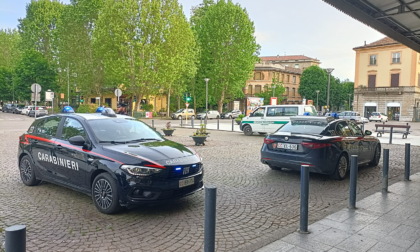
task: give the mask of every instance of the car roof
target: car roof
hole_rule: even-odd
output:
[[[116,117],[112,117],[104,115],[103,115],[100,113],[61,113],[57,114],[51,114],[47,116],[47,117],[59,115],[61,116],[65,116],[77,118],[82,118],[86,120],[109,119],[114,118],[120,118],[124,119],[137,120],[136,118],[130,116],[117,114],[116,113]],[[39,117],[42,118],[46,118],[44,117]]]
[[[329,123],[333,121],[340,120],[330,116],[291,116],[290,119],[292,121],[301,120],[318,121],[326,121],[324,122]]]

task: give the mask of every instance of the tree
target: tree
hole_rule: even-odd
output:
[[[54,68],[50,66],[47,60],[40,52],[33,50],[28,50],[23,53],[22,59],[18,63],[15,71],[15,75],[13,81],[14,91],[14,95],[16,100],[24,101],[25,100],[30,101],[31,87],[32,83],[37,83],[41,85],[43,91],[45,91],[49,89],[53,90],[57,90],[56,79],[56,72]],[[41,93],[41,100],[43,100],[42,96],[43,92]]]
[[[222,112],[223,104],[237,97],[243,96],[243,89],[254,68],[254,64],[259,60],[257,56],[259,47],[256,42],[254,35],[255,28],[246,11],[237,4],[233,4],[231,0],[221,0],[214,4],[213,1],[206,1],[205,4],[195,10],[192,19],[192,25],[195,32],[200,50],[200,57],[195,89],[196,101],[199,100],[203,107],[206,95],[204,78],[209,78],[209,104],[217,104],[219,112]]]
[[[105,87],[114,87],[124,83],[127,93],[140,97],[160,94],[161,90],[166,90],[170,93],[179,93],[184,90],[183,86],[188,77],[195,73],[195,44],[193,34],[179,5],[176,0],[145,0],[141,1],[131,0],[122,1],[106,0],[103,8],[100,14],[94,34],[94,42],[102,61],[105,74]]]
[[[20,51],[18,47],[20,40],[20,36],[17,30],[12,30],[8,29],[6,30],[0,29],[0,67],[6,68],[10,71],[14,68],[16,63],[20,56]]]
[[[71,78],[71,82],[76,84],[78,89],[82,91],[82,94],[101,94],[103,79],[103,72],[101,70],[99,57],[95,53],[95,49],[93,45],[93,34],[99,13],[103,5],[104,0],[79,0],[72,1],[71,5],[65,6],[63,13],[58,23],[57,32],[58,43],[59,70],[59,80],[62,92],[66,92],[67,82]]]
[[[308,100],[313,100],[316,104],[317,98],[317,89],[318,91],[318,102],[319,106],[325,106],[327,99],[327,93],[328,75],[324,69],[322,69],[318,66],[310,66],[303,71],[301,77],[300,81],[300,85],[298,91],[301,97],[305,97]],[[333,77],[330,79],[333,80]],[[331,87],[330,90],[331,92]]]
[[[64,6],[65,5],[55,0],[40,0],[36,1],[31,1],[26,8],[26,17],[22,19],[19,19],[18,29],[22,39],[22,50],[35,50],[41,53],[50,64],[57,63],[57,33],[56,35],[57,28],[57,24],[61,16]]]
[[[0,29],[0,100],[5,101],[9,101],[14,100],[13,79],[13,72],[16,65],[17,61],[20,57],[20,51],[18,47],[20,39],[19,33],[15,30],[6,30]]]
[[[10,101],[14,100],[13,89],[13,84],[12,79],[13,81],[13,75],[11,71],[7,68],[1,65],[0,70],[0,100],[3,101]]]

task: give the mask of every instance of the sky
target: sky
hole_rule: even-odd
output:
[[[320,60],[322,68],[334,68],[332,75],[343,81],[347,79],[354,82],[355,64],[355,53],[353,48],[382,39],[385,35],[350,17],[321,0],[231,0],[246,10],[249,16],[250,20],[254,22],[256,42],[261,46],[260,56],[292,55],[303,55]],[[0,0],[0,29],[17,28],[19,18],[24,18],[26,14],[26,6],[31,0]],[[185,15],[189,18],[191,13],[191,7],[199,5],[203,0],[177,0],[183,7]],[[62,0],[63,3],[69,3],[69,0]]]

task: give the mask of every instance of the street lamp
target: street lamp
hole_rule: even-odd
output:
[[[318,110],[319,110],[318,101],[319,94],[320,90],[316,90],[317,98],[317,103],[316,101],[317,109]]]
[[[272,85],[273,93],[272,97],[274,97],[275,90],[276,88],[276,84],[274,84]]]
[[[208,81],[211,79],[207,78],[204,78],[204,79],[206,83],[206,119],[207,121],[208,111]]]
[[[331,72],[335,69],[331,68],[327,68],[324,70],[326,70],[329,76],[328,77],[327,95],[327,106],[328,112],[330,108],[329,104],[330,90],[330,82]]]
[[[352,94],[350,93],[348,94],[349,98],[348,102],[349,106],[349,110],[351,110],[351,108],[350,99]]]

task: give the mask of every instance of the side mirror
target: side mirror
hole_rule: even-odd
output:
[[[69,137],[69,142],[73,145],[79,146],[83,146],[87,143],[86,142],[85,138],[79,135],[75,136],[74,136],[70,138]]]
[[[365,130],[365,135],[372,135],[372,131],[368,130]]]

